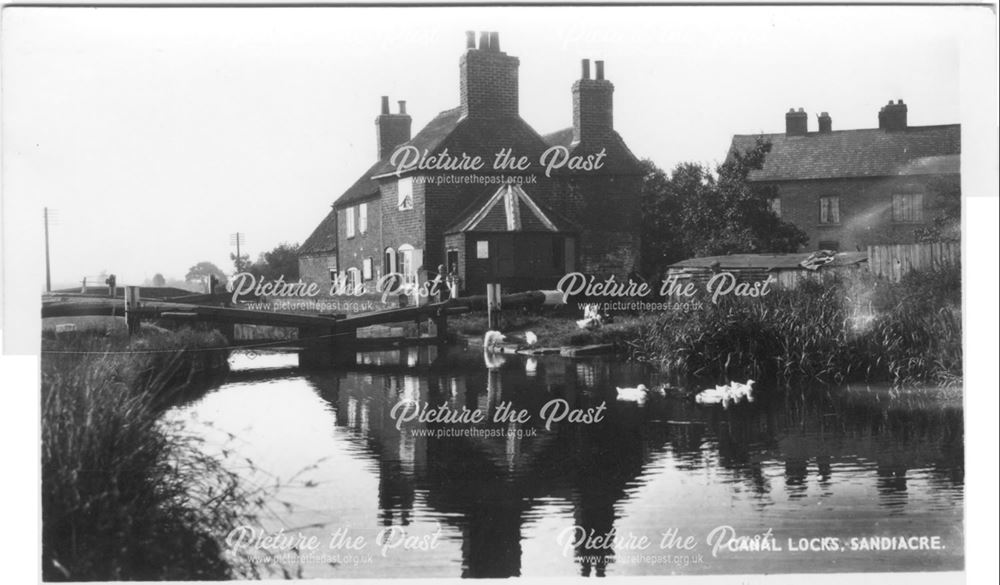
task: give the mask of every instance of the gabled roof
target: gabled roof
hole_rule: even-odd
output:
[[[813,132],[800,136],[782,134],[734,135],[730,152],[752,149],[759,137],[772,144],[762,169],[751,171],[749,179],[753,181],[775,181],[844,178],[885,177],[913,174],[957,173],[961,147],[960,124],[948,125],[912,127],[903,130],[861,129],[837,131],[826,133]]]
[[[475,232],[571,232],[576,230],[571,223],[553,212],[538,205],[524,190],[521,186],[514,183],[508,183],[500,187],[487,198],[476,203],[454,223],[446,229],[444,233]]]
[[[331,210],[300,247],[298,251],[299,256],[315,255],[333,252],[337,249],[337,225],[336,208]]]

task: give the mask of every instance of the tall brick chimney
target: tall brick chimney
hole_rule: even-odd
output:
[[[410,140],[411,136],[411,118],[406,112],[405,101],[399,101],[399,113],[391,114],[389,110],[389,96],[381,96],[381,113],[375,118],[376,132],[376,139],[378,151],[378,160],[383,160],[388,158],[396,147]]]
[[[828,112],[822,112],[818,117],[818,127],[820,133],[828,133],[832,132],[832,119]]]
[[[601,139],[613,130],[613,97],[614,87],[612,83],[604,78],[604,61],[595,61],[595,79],[590,79],[590,62],[587,58],[581,61],[581,78],[572,84],[573,104],[573,142],[582,142]]]
[[[889,131],[905,130],[908,126],[907,121],[907,107],[900,98],[895,104],[890,100],[887,105],[882,107],[878,114],[879,129],[883,129]]]
[[[797,112],[793,107],[785,114],[786,122],[786,135],[791,136],[803,136],[807,134],[808,130],[808,116],[803,108],[799,108]]]
[[[518,69],[520,60],[500,51],[499,34],[495,32],[480,32],[478,49],[475,45],[475,33],[468,31],[466,35],[466,52],[460,57],[460,86],[462,115],[472,118],[492,118],[515,117],[519,115]]]

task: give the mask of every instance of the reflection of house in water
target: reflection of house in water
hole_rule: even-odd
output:
[[[408,523],[417,495],[446,522],[462,533],[463,576],[498,577],[520,575],[522,526],[531,520],[538,502],[560,500],[573,504],[576,524],[600,532],[610,531],[617,517],[616,504],[625,498],[627,486],[635,484],[652,455],[663,446],[645,444],[636,416],[619,416],[605,424],[562,426],[547,434],[537,414],[546,401],[561,397],[577,408],[598,404],[605,399],[594,393],[593,380],[610,378],[608,363],[594,363],[581,370],[569,360],[542,358],[531,376],[518,361],[501,370],[488,371],[480,367],[457,377],[452,369],[418,377],[399,371],[373,377],[358,373],[313,375],[311,380],[336,411],[337,425],[347,427],[366,452],[378,461],[380,519],[383,525]],[[433,407],[445,404],[454,409],[479,409],[492,414],[503,401],[533,414],[530,423],[522,424],[484,422],[475,429],[537,431],[537,436],[463,437],[431,437],[414,435],[410,429],[439,430],[471,428],[465,425],[411,424],[398,431],[389,413],[398,400],[426,401]],[[615,554],[608,550],[578,550],[578,554],[599,557]],[[603,571],[603,563],[595,562],[598,573]]]
[[[574,524],[603,535],[615,527],[630,492],[643,483],[651,465],[668,456],[679,470],[718,469],[733,480],[734,490],[751,492],[764,506],[774,496],[775,470],[784,475],[784,494],[791,498],[832,493],[840,466],[864,460],[875,464],[881,506],[906,506],[907,470],[932,468],[940,460],[942,481],[956,481],[954,469],[945,462],[962,459],[961,411],[889,409],[851,398],[821,398],[760,401],[749,408],[707,409],[682,400],[651,401],[645,408],[614,402],[614,386],[637,383],[645,374],[624,364],[541,357],[530,375],[519,358],[512,358],[499,369],[487,370],[480,358],[452,363],[445,354],[417,369],[399,365],[348,373],[324,372],[309,377],[336,412],[336,421],[375,463],[379,474],[379,520],[382,525],[408,525],[418,504],[462,535],[463,577],[499,577],[520,575],[524,526],[540,518],[542,506],[561,501],[572,506]],[[403,399],[493,413],[503,402],[532,413],[531,421],[519,427],[487,421],[478,425],[408,424],[401,433],[389,413],[394,405]],[[579,408],[607,401],[608,417],[601,425],[557,425],[551,434],[543,429],[537,413],[544,403],[558,397]],[[433,432],[467,428],[536,431],[538,436],[425,436],[407,432],[415,428]],[[577,548],[580,573],[602,575],[613,550]],[[885,449],[886,442],[916,442],[905,449]]]

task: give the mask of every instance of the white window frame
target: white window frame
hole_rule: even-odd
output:
[[[373,277],[373,257],[367,257],[363,259],[362,270],[362,279],[365,281],[371,280]]]
[[[414,208],[413,195],[413,181],[412,177],[405,177],[399,179],[397,182],[397,201],[399,210],[411,210]]]
[[[358,207],[358,233],[363,234],[367,232],[368,224],[368,207],[367,203],[361,203]]]
[[[489,259],[489,240],[476,240],[476,259]]]
[[[781,209],[781,197],[774,197],[769,200],[769,205],[770,209],[778,218],[782,218]]]
[[[354,207],[352,206],[345,209],[346,217],[346,238],[353,238],[356,234],[356,228],[354,211]]]

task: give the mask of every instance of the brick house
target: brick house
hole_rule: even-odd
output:
[[[752,148],[760,137],[772,144],[762,169],[751,171],[749,179],[754,182],[777,187],[778,197],[771,203],[776,214],[809,234],[808,249],[861,250],[872,244],[914,243],[916,228],[927,225],[947,204],[946,198],[959,199],[960,181],[960,125],[908,126],[907,105],[899,100],[880,108],[877,128],[833,131],[831,116],[824,111],[818,118],[818,131],[808,132],[808,115],[801,109],[787,112],[785,133],[733,136],[730,152]]]
[[[441,112],[413,137],[406,102],[400,101],[397,113],[390,112],[389,97],[382,97],[381,112],[375,119],[377,159],[332,205],[332,209],[299,249],[301,280],[328,286],[334,276],[343,274],[352,283],[362,282],[372,291],[381,275],[400,274],[407,282],[419,282],[435,273],[440,264],[459,277],[463,290],[481,295],[487,282],[500,282],[506,291],[551,286],[567,271],[580,271],[600,275],[629,273],[638,264],[641,170],[637,160],[613,127],[613,84],[604,78],[604,62],[596,61],[596,76],[591,80],[589,59],[582,62],[581,78],[572,85],[573,126],[543,137],[519,117],[518,59],[500,50],[498,33],[480,33],[478,47],[474,33],[469,32],[460,62],[459,107]],[[401,170],[389,160],[400,146],[413,148],[421,154],[481,157],[486,166],[478,170]],[[541,156],[554,147],[564,155],[584,159],[602,154],[600,168],[570,170],[566,164],[547,173]],[[528,167],[495,169],[494,160],[503,148],[515,158],[526,156]]]

